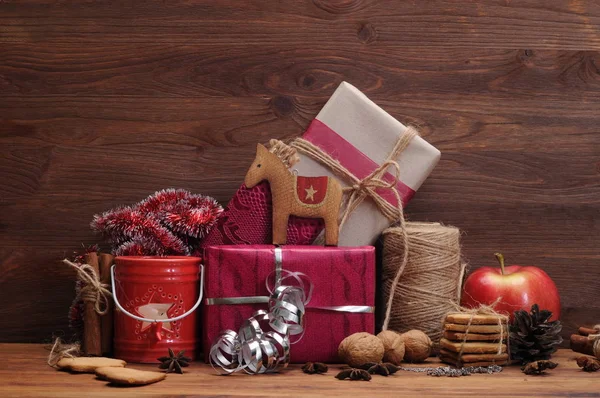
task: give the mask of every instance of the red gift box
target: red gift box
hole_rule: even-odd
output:
[[[338,362],[337,351],[340,342],[346,337],[357,332],[374,333],[375,325],[374,309],[375,297],[375,248],[370,246],[354,247],[282,246],[282,257],[281,266],[283,270],[306,274],[314,286],[312,298],[306,307],[305,322],[305,332],[301,340],[291,346],[291,362],[298,363],[312,361],[333,363]],[[205,355],[210,352],[211,343],[225,330],[230,329],[237,332],[244,321],[260,309],[267,310],[266,298],[269,294],[265,282],[267,278],[275,269],[275,247],[270,245],[237,245],[233,246],[212,246],[205,249],[205,287],[203,341]],[[256,304],[222,304],[232,298],[256,298]]]

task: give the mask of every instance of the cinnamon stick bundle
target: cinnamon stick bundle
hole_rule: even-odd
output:
[[[84,296],[84,314],[83,318],[84,324],[83,347],[85,355],[96,356],[102,356],[101,339],[101,323],[100,316],[95,309],[95,302],[92,300],[86,300]],[[97,252],[86,253],[85,257],[86,263],[90,265],[93,268],[97,275],[99,274],[99,264]]]
[[[593,341],[589,340],[587,336],[583,336],[578,334],[572,334],[570,338],[570,346],[573,351],[588,355],[593,355]]]
[[[594,341],[588,338],[589,335],[599,334],[600,330],[598,329],[586,327],[580,327],[578,330],[578,334],[572,334],[570,337],[570,346],[573,351],[588,355],[594,355]]]

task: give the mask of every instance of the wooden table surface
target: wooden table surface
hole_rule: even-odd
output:
[[[527,396],[600,396],[600,373],[585,373],[576,366],[575,359],[579,354],[565,349],[559,351],[553,359],[559,363],[559,367],[544,376],[525,376],[517,366],[507,367],[502,373],[490,375],[475,375],[457,378],[435,377],[409,372],[399,372],[391,377],[374,376],[370,382],[339,381],[333,377],[340,366],[332,366],[327,375],[305,375],[296,364],[281,374],[254,376],[239,374],[228,376],[217,376],[211,367],[202,363],[193,363],[184,375],[170,374],[167,379],[156,384],[140,387],[113,387],[89,374],[71,374],[58,371],[46,365],[47,351],[43,345],[23,344],[0,344],[4,364],[0,368],[0,391],[4,397],[52,396],[63,397],[126,396],[219,396],[270,397],[289,396],[300,397],[309,396],[334,397],[385,396],[422,397],[461,396],[470,395],[491,397],[508,396],[514,397]],[[156,366],[132,364],[135,368],[153,370]],[[427,366],[437,366],[437,361],[432,358]]]

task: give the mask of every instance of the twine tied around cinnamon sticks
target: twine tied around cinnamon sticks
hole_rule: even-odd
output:
[[[93,303],[95,312],[99,315],[104,315],[108,312],[109,306],[109,299],[112,298],[112,293],[109,289],[108,291],[109,285],[101,282],[98,274],[92,266],[88,264],[76,264],[64,258],[63,262],[76,270],[77,276],[84,284],[75,300],[80,299],[87,303]]]
[[[501,301],[501,297],[489,305],[482,304],[478,307],[474,308],[468,308],[462,307],[452,302],[457,312],[469,314],[471,315],[466,325],[463,339],[461,343],[461,347],[458,354],[458,358],[461,358],[466,344],[470,328],[472,324],[475,315],[492,315],[498,317],[498,325],[500,329],[500,337],[498,341],[498,348],[497,355],[502,354],[503,341],[506,337],[507,352],[510,357],[510,340],[508,337],[508,325],[509,317],[494,310],[494,307]]]

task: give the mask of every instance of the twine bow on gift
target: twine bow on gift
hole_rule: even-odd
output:
[[[467,308],[459,306],[453,302],[451,303],[456,307],[457,312],[469,314],[471,315],[466,325],[464,335],[458,355],[459,361],[462,356],[468,336],[469,330],[472,324],[475,315],[490,315],[498,317],[498,325],[500,329],[500,336],[498,340],[498,346],[497,355],[502,355],[503,341],[506,337],[507,347],[507,352],[510,358],[510,349],[509,344],[510,340],[508,337],[508,325],[509,317],[496,311],[494,308],[499,302],[500,304],[501,297],[489,305],[485,305],[481,304],[479,307],[473,308]]]
[[[63,262],[76,270],[78,279],[82,281],[84,285],[79,292],[75,300],[75,301],[82,300],[85,302],[90,302],[94,304],[94,309],[98,315],[104,315],[107,313],[109,306],[109,299],[112,298],[112,292],[108,289],[110,285],[101,282],[99,276],[93,267],[88,264],[76,264],[64,258]]]
[[[340,227],[345,223],[348,217],[362,202],[367,197],[371,197],[383,215],[391,221],[395,221],[402,216],[402,201],[396,186],[399,180],[400,169],[398,163],[392,160],[387,160],[366,177],[358,181],[351,186],[343,189],[344,192],[350,192],[340,223]],[[377,188],[382,189],[389,189],[394,195],[398,206],[393,206],[376,192]],[[394,168],[393,179],[388,182],[381,178],[389,167]]]
[[[345,205],[339,224],[341,229],[351,213],[368,197],[372,199],[382,214],[391,222],[395,222],[403,217],[401,197],[396,187],[399,180],[400,168],[396,160],[401,152],[405,150],[412,140],[419,133],[412,127],[408,127],[398,140],[384,162],[363,179],[358,178],[338,161],[320,148],[309,141],[301,138],[296,139],[290,143],[291,147],[329,168],[335,174],[350,186],[343,190],[350,193]],[[392,205],[378,193],[376,189],[387,189],[393,194],[397,202],[396,206]],[[387,181],[382,178],[391,166],[394,170],[392,181]]]

